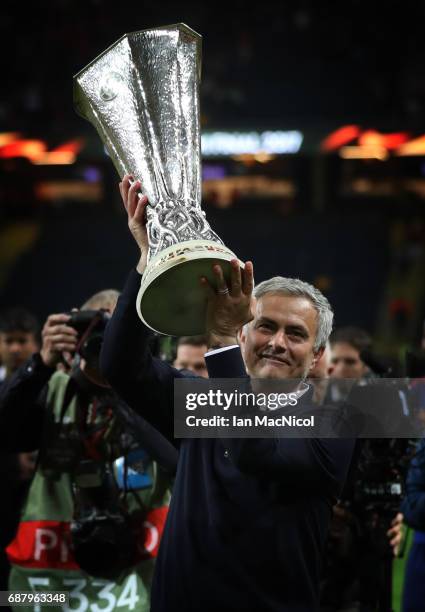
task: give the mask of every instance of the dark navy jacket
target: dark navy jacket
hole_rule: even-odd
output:
[[[404,516],[405,523],[417,530],[425,531],[425,440],[422,440],[419,444],[415,455],[410,464],[406,479],[406,495],[402,503],[401,510]]]
[[[422,612],[424,608],[425,594],[425,477],[425,440],[422,440],[419,444],[415,455],[410,464],[406,479],[406,495],[401,506],[405,522],[415,529],[414,539],[407,559],[404,583],[402,608],[404,612]]]
[[[148,331],[137,317],[135,304],[141,276],[134,271],[130,275],[115,312],[107,327],[101,358],[101,367],[105,376],[128,403],[179,448],[179,460],[172,499],[157,562],[152,593],[152,612],[312,612],[318,608],[318,587],[320,567],[331,511],[345,479],[354,446],[353,441],[332,439],[185,439],[180,442],[173,439],[173,380],[182,374],[167,364],[151,357],[147,349]],[[239,347],[206,358],[210,377],[237,377],[246,375]]]

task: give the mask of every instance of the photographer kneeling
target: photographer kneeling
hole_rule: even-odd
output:
[[[99,373],[98,360],[104,329],[118,297],[118,291],[103,291],[92,297],[80,311],[49,316],[43,330],[42,348],[7,381],[0,391],[0,427],[3,447],[13,452],[39,450],[38,467],[25,504],[16,536],[7,550],[12,567],[9,584],[10,590],[47,592],[67,590],[70,594],[69,608],[73,610],[113,611],[150,610],[149,594],[152,570],[168,508],[175,450],[139,418],[135,420],[133,415],[115,395]],[[168,469],[163,468],[153,460],[153,456],[159,459]]]

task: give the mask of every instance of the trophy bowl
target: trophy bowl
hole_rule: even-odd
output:
[[[205,318],[207,299],[205,290],[200,284],[199,278],[204,275],[213,286],[216,282],[212,272],[213,264],[221,264],[226,280],[230,280],[230,260],[237,256],[224,246],[212,241],[194,240],[184,242],[167,248],[151,261],[143,277],[137,300],[137,310],[140,317],[148,327],[165,334],[178,336],[202,334],[205,330]]]

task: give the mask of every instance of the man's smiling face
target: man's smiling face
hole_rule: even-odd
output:
[[[240,336],[241,347],[248,372],[252,378],[287,378],[304,379],[310,369],[317,361],[324,350],[313,351],[317,329],[317,313],[311,301],[305,297],[291,296],[278,293],[267,293],[255,301],[255,319],[244,327]]]

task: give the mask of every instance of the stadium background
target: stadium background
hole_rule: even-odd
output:
[[[204,134],[204,208],[211,225],[240,258],[254,260],[257,282],[276,274],[298,276],[319,286],[328,296],[336,310],[336,325],[361,325],[373,335],[378,352],[399,358],[406,346],[417,344],[425,314],[425,157],[424,2],[413,2],[311,1],[200,3],[47,0],[37,3],[2,2],[0,6],[1,73],[0,122],[0,301],[2,308],[20,304],[34,311],[43,320],[49,313],[63,311],[82,303],[91,293],[106,287],[121,287],[138,254],[128,231],[117,188],[118,178],[93,128],[74,112],[72,104],[72,76],[124,33],[183,21],[203,35],[202,126]]]

